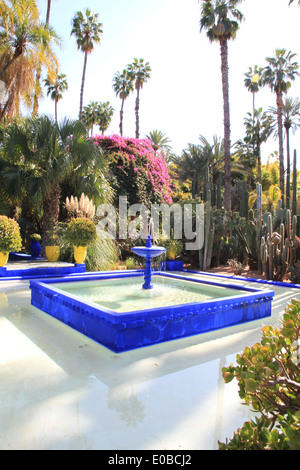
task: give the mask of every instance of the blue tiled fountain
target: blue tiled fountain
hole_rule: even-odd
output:
[[[118,353],[227,327],[270,316],[274,291],[263,290],[222,283],[204,281],[201,276],[192,278],[183,273],[171,273],[156,271],[152,272],[151,260],[165,250],[161,247],[152,246],[149,236],[145,247],[134,247],[133,252],[146,258],[146,271],[139,270],[124,272],[89,273],[61,278],[30,282],[32,304],[38,308],[111,350]]]

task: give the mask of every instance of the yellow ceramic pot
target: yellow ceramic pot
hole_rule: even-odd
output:
[[[78,264],[82,264],[86,257],[87,249],[86,245],[85,247],[78,246],[74,246],[74,258],[76,263]]]
[[[0,267],[4,267],[6,264],[8,260],[9,254],[9,252],[1,252],[0,250]]]
[[[59,259],[60,251],[60,247],[58,246],[46,246],[45,249],[45,253],[47,260],[51,262],[55,262]]]

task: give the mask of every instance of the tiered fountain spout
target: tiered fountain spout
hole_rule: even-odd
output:
[[[141,247],[134,247],[130,250],[138,255],[145,258],[145,264],[144,283],[142,287],[145,289],[153,289],[152,278],[152,269],[151,267],[152,259],[160,255],[167,250],[166,248],[157,246],[153,246],[151,242],[151,235],[148,235],[146,245]]]

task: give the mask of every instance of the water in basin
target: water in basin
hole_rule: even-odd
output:
[[[152,280],[154,288],[150,290],[146,290],[142,288],[142,281],[141,277],[120,279],[97,280],[80,282],[57,283],[55,286],[61,290],[76,296],[85,301],[92,302],[119,313],[163,307],[190,303],[207,301],[219,298],[231,297],[240,294],[237,290],[226,287],[198,283],[190,281],[153,276]]]

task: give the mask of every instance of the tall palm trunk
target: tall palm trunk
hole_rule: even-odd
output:
[[[262,182],[262,178],[261,161],[261,146],[259,141],[257,144],[257,152],[258,176],[258,182],[261,186]]]
[[[120,123],[119,127],[120,131],[120,135],[123,136],[123,116],[124,112],[123,114],[124,103],[124,99],[122,99],[122,101],[120,113]]]
[[[58,114],[57,110],[58,106],[58,101],[59,100],[55,99],[55,120],[57,123]]]
[[[220,38],[221,58],[221,72],[222,80],[223,102],[224,124],[224,177],[225,181],[224,202],[224,207],[226,211],[231,211],[231,163],[230,146],[231,148],[230,139],[230,119],[229,96],[229,91],[228,68],[228,41],[224,38]]]
[[[283,103],[282,98],[282,94],[281,92],[277,92],[276,96],[277,110],[277,125],[278,129],[279,151],[279,160],[280,182],[280,188],[282,196],[281,195],[283,203],[284,201],[284,160],[283,139],[283,132],[282,113]]]
[[[41,91],[40,81],[41,75],[41,68],[39,67],[37,71],[36,78],[36,86],[34,98],[33,107],[33,115],[36,116],[38,115],[39,99]],[[49,25],[50,18],[51,4],[51,0],[48,0],[47,6],[46,21],[46,25]]]
[[[137,91],[136,104],[135,108],[136,122],[136,138],[139,138],[139,93],[140,89],[141,88],[137,87]]]
[[[290,127],[288,124],[285,126],[286,132],[286,141],[287,161],[286,180],[286,208],[289,209],[290,209],[290,150],[289,131]]]
[[[46,20],[46,24],[49,24],[50,18],[51,2],[51,0],[48,0],[47,7]]]
[[[82,121],[83,100],[83,98],[84,89],[86,70],[87,62],[87,56],[88,54],[86,50],[84,53],[84,63],[83,70],[81,87],[80,98],[79,118],[80,121]]]

